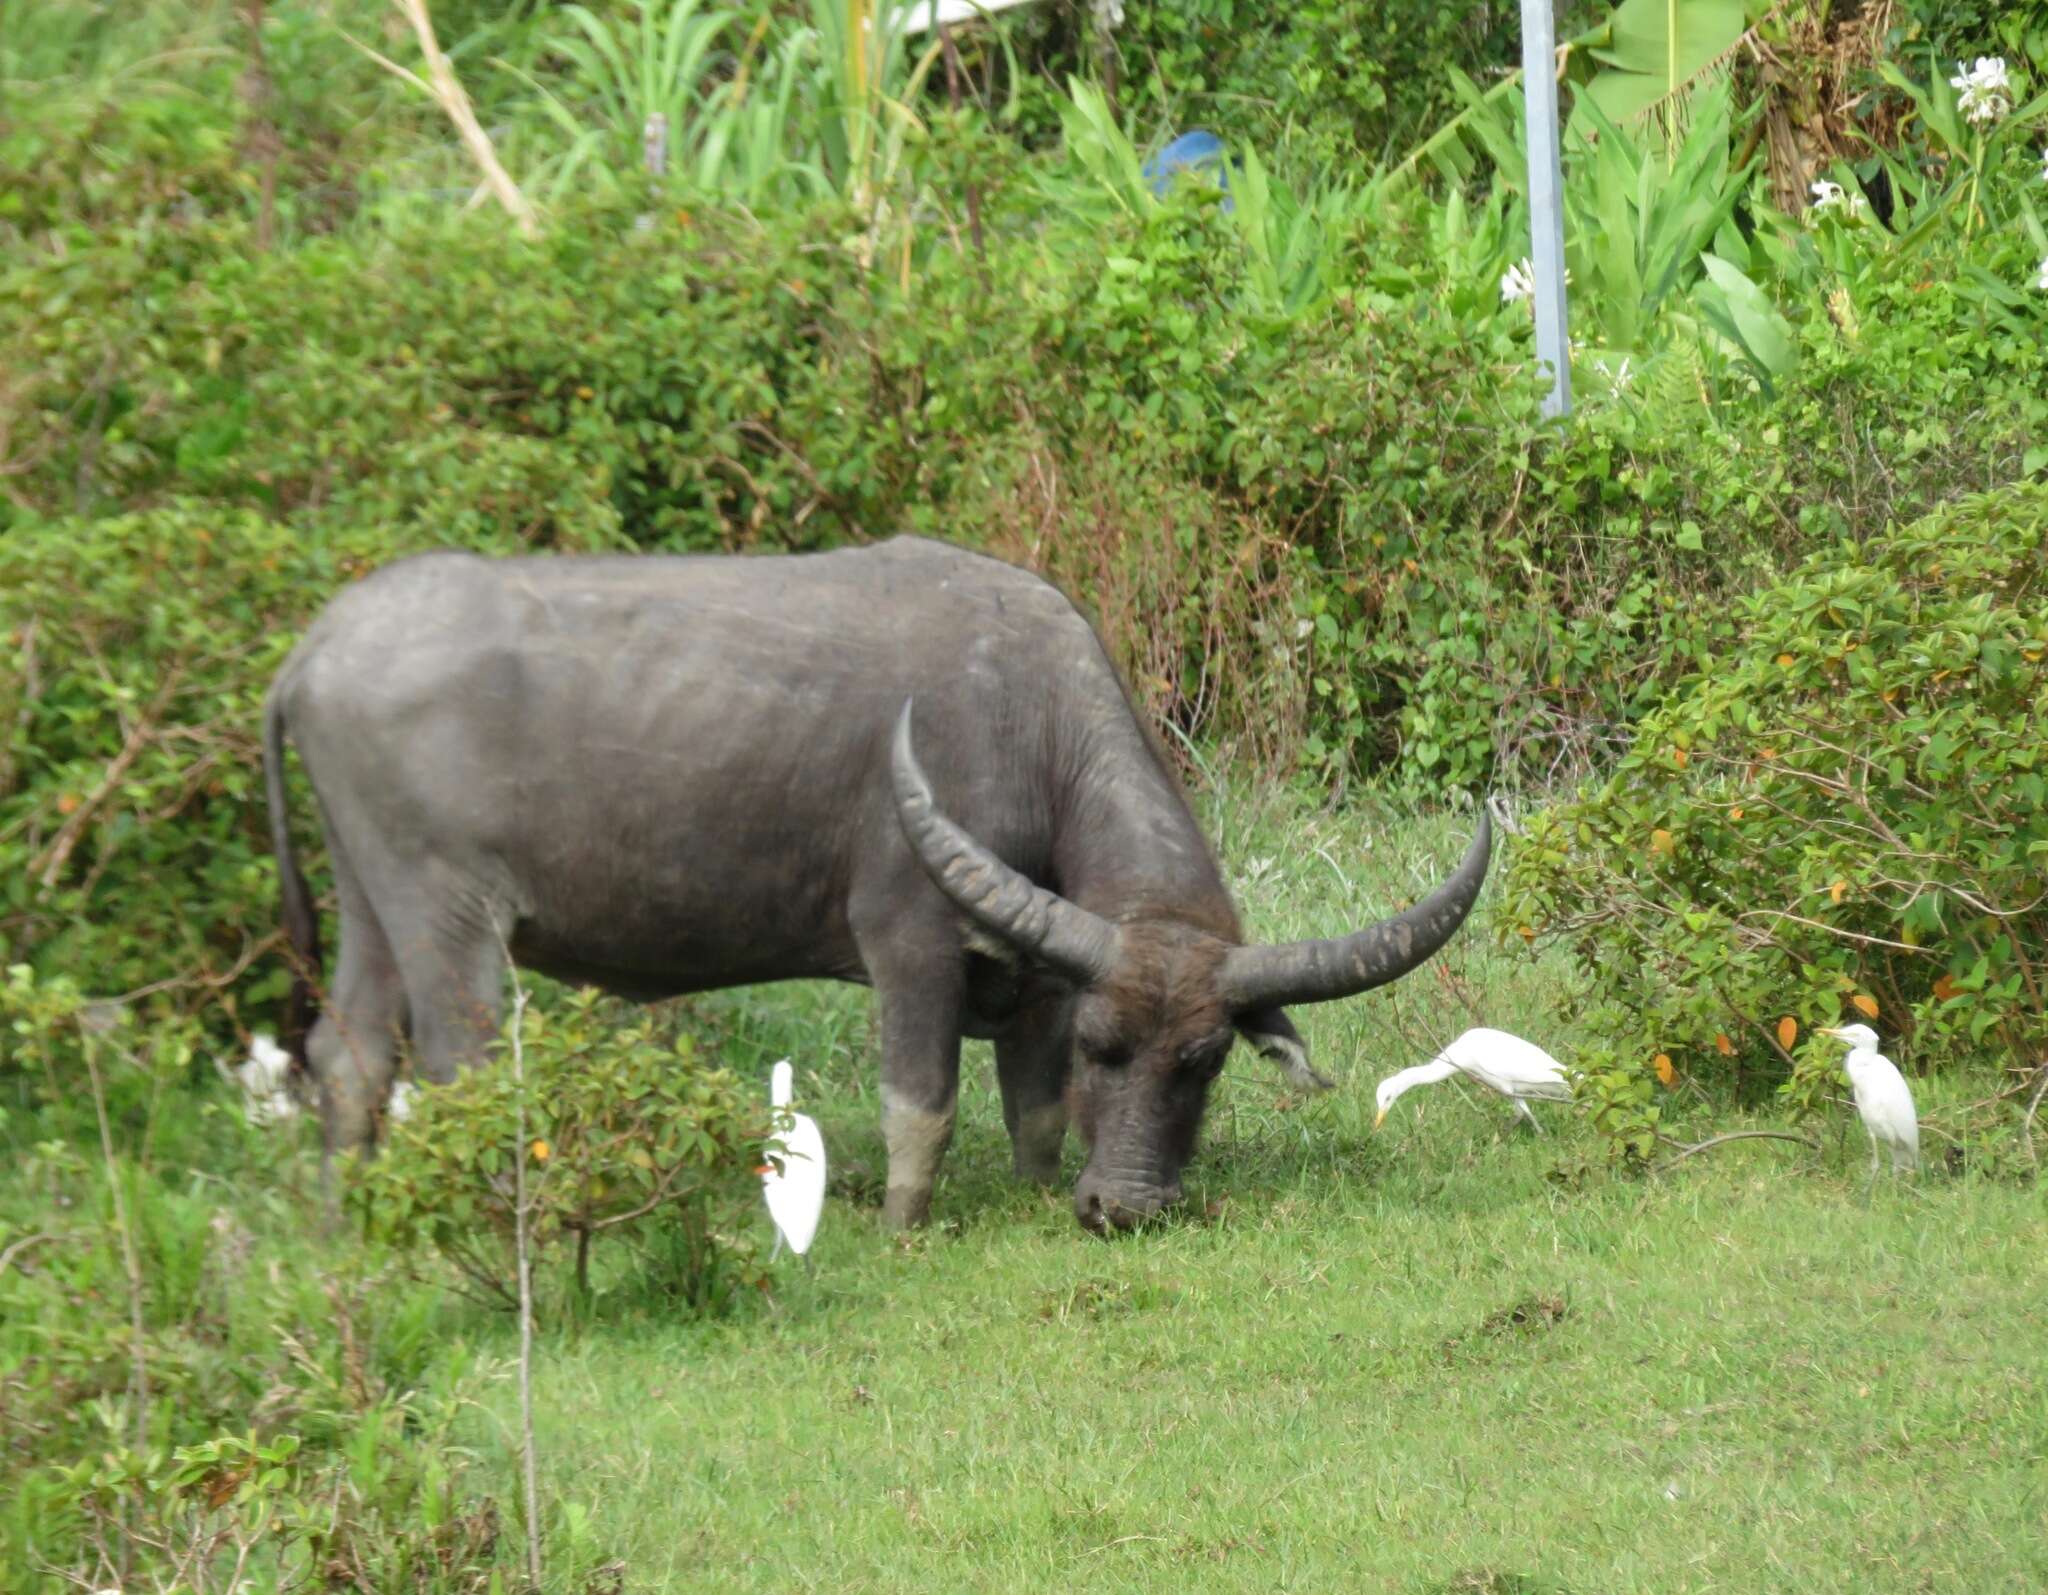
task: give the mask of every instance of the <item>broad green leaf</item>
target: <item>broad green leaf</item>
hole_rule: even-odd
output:
[[[1755,283],[1735,266],[1713,255],[1704,256],[1701,261],[1713,286],[1720,291],[1717,308],[1725,312],[1724,334],[1732,327],[1734,340],[1768,380],[1781,380],[1790,374],[1797,362],[1798,351],[1795,332]],[[1709,309],[1710,319],[1723,320]]]
[[[1592,53],[1607,66],[1586,86],[1585,95],[1616,123],[1630,123],[1684,89],[1719,62],[1739,43],[1748,24],[1741,0],[1626,0],[1613,14],[1609,44]]]

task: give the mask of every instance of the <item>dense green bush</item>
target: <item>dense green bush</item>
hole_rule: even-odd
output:
[[[1385,160],[1403,153],[1459,107],[1447,67],[1485,81],[1520,64],[1520,11],[1514,3],[1445,4],[1435,0],[1313,0],[1280,9],[1240,0],[1170,4],[1130,0],[1114,43],[1122,63],[1123,97],[1141,123],[1171,132],[1199,125],[1262,144],[1287,131],[1305,161],[1334,166]],[[1559,37],[1570,37],[1605,8],[1575,0],[1559,7]]]
[[[1523,935],[1564,941],[1596,993],[1590,1024],[1624,1077],[1646,1078],[1658,1053],[1690,1076],[1782,1081],[1817,1026],[1868,1019],[1916,1072],[1987,1060],[2034,1070],[2048,1036],[2048,907],[2048,604],[2048,489],[2028,483],[1978,497],[1901,528],[1824,547],[1740,606],[1733,635],[1640,721],[1634,743],[1600,782],[1534,820],[1515,854],[1501,913]]]
[[[1893,43],[1901,52],[1930,53],[1938,60],[2004,52],[2016,64],[2029,61],[2037,69],[2048,68],[2048,5],[2041,0],[1905,0],[1894,12]]]
[[[436,1293],[408,1288],[384,1256],[323,1245],[320,1217],[289,1133],[251,1131],[213,1074],[200,1025],[158,1015],[146,1023],[85,1000],[74,982],[14,968],[0,982],[0,1139],[8,1148],[8,1180],[0,1186],[0,1586],[23,1591],[139,1586],[227,1592],[239,1548],[282,1589],[310,1567],[349,1566],[367,1588],[476,1589],[496,1564],[495,1504],[474,1494],[450,1431],[484,1370],[451,1327]]]
[[[1731,605],[1814,546],[2040,469],[2048,406],[2048,296],[2023,294],[2031,165],[2005,157],[1986,175],[1984,227],[1949,211],[1896,247],[1834,222],[1715,234],[1775,294],[1792,355],[1771,389],[1680,315],[1636,365],[1586,382],[1570,428],[1539,419],[1526,313],[1499,300],[1515,207],[1404,191],[1376,202],[1242,175],[1233,212],[1193,186],[1160,203],[1106,187],[1082,152],[986,198],[984,251],[938,227],[905,225],[910,253],[878,269],[856,213],[835,201],[760,217],[623,183],[601,201],[563,203],[533,244],[492,216],[405,215],[263,253],[246,219],[148,221],[35,241],[0,267],[0,367],[0,485],[0,943],[44,972],[73,971],[91,990],[267,1018],[282,982],[253,756],[256,703],[293,635],[344,580],[410,549],[806,548],[914,529],[989,548],[1048,571],[1093,606],[1149,711],[1164,724],[1338,789],[1363,776],[1434,788],[1595,771],[1674,681],[1734,639]]]
[[[481,1595],[502,1587],[510,1557],[495,1501],[464,1499],[443,1453],[422,1444],[413,1413],[398,1409],[365,1418],[345,1457],[303,1451],[296,1436],[235,1433],[165,1451],[113,1450],[56,1472],[59,1488],[75,1499],[80,1543],[71,1563],[51,1563],[76,1583],[118,1588],[117,1580],[147,1577],[183,1595],[237,1595],[256,1587],[282,1591],[332,1587],[408,1589],[428,1595]]]
[[[0,714],[10,731],[0,763],[0,949],[73,975],[97,995],[147,992],[154,1009],[221,999],[232,1016],[240,1000],[268,1001],[284,988],[272,958],[275,878],[263,814],[257,740],[261,695],[307,618],[330,591],[402,549],[383,529],[338,532],[310,544],[251,511],[181,502],[129,517],[18,525],[0,536],[0,630],[10,642],[11,668],[0,672]]]
[[[384,1152],[355,1173],[349,1200],[371,1234],[405,1252],[431,1247],[479,1297],[506,1307],[518,1303],[514,1158],[524,1158],[528,1233],[536,1257],[572,1244],[578,1294],[590,1295],[590,1250],[598,1236],[662,1234],[677,1298],[695,1309],[717,1305],[737,1289],[760,1283],[751,1242],[732,1220],[759,1204],[754,1172],[769,1129],[766,1107],[728,1071],[703,1064],[689,1033],[657,1034],[644,1009],[630,1009],[585,992],[550,1008],[524,1006],[517,1065],[467,1070],[457,1082],[422,1094],[409,1117],[389,1124]]]
[[[490,219],[318,243],[254,262],[233,252],[171,277],[92,273],[90,255],[15,275],[8,344],[44,376],[22,411],[39,444],[0,515],[0,626],[13,666],[0,674],[0,933],[16,957],[80,972],[102,993],[160,983],[267,1004],[280,977],[265,954],[274,921],[253,754],[257,702],[293,635],[346,579],[411,548],[807,547],[910,528],[988,547],[1046,568],[1092,602],[1150,709],[1183,731],[1306,764],[1332,785],[1377,770],[1423,786],[1588,768],[1667,684],[1731,633],[1727,603],[1810,545],[2029,469],[2048,387],[2048,355],[2010,311],[1972,296],[1960,268],[1989,237],[1859,277],[1862,312],[1846,327],[1817,304],[1801,328],[1802,360],[1775,397],[1713,402],[1677,350],[1558,433],[1540,422],[1520,324],[1416,211],[1398,211],[1359,253],[1359,286],[1285,323],[1232,311],[1245,263],[1211,198],[1194,196],[1115,226],[1057,262],[1023,239],[992,248],[987,266],[942,253],[907,297],[861,271],[823,214],[771,225],[705,210],[640,228],[619,204],[585,210],[528,246]],[[86,477],[114,516],[64,519]],[[1016,285],[992,302],[980,268]],[[82,327],[106,354],[75,352]]]
[[[0,0],[0,174],[0,239],[77,244],[114,228],[183,230],[231,220],[262,221],[266,239],[277,243],[335,227],[357,213],[367,189],[461,180],[462,168],[419,148],[434,138],[438,110],[347,44],[342,31],[389,46],[404,34],[386,0],[332,0],[319,7],[233,0]],[[377,168],[395,156],[412,169],[403,176]],[[248,23],[252,14],[262,18],[260,42]]]

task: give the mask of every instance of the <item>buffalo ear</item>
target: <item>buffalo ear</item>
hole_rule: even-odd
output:
[[[1333,1088],[1334,1082],[1311,1066],[1305,1042],[1285,1011],[1277,1007],[1239,1013],[1233,1020],[1237,1030],[1254,1049],[1278,1066],[1290,1083],[1305,1091],[1325,1091]]]

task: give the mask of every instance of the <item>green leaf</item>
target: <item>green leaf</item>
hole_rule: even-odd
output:
[[[1798,353],[1795,331],[1755,283],[1738,268],[1714,255],[1702,256],[1702,264],[1718,296],[1700,294],[1701,309],[1724,335],[1730,338],[1757,369],[1767,383],[1789,377],[1797,363]]]
[[[1625,0],[1613,14],[1609,45],[1591,52],[1608,67],[1589,82],[1584,93],[1612,122],[1630,124],[1683,90],[1723,60],[1740,41],[1748,25],[1742,0]]]

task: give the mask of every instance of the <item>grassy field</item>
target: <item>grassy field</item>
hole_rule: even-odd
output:
[[[1268,1147],[1226,1139],[1206,1181],[1222,1215],[1111,1246],[1084,1240],[1060,1204],[956,1181],[948,1230],[902,1245],[842,1212],[763,1321],[600,1335],[549,1349],[539,1388],[547,1476],[588,1509],[593,1536],[647,1589],[1362,1589],[1395,1591],[2038,1590],[2048,1583],[2048,1368],[2038,1319],[2047,1228],[2034,1198],[1985,1188],[1883,1196],[1866,1212],[1839,1181],[1721,1164],[1654,1189],[1565,1194],[1543,1180],[1549,1153],[1448,1102],[1374,1149],[1351,1115],[1296,1115],[1279,1133],[1312,1141],[1283,1169]],[[964,1149],[994,1161],[992,1136]]]
[[[869,1205],[881,1162],[861,997],[793,989],[744,998],[743,1044],[793,1056],[836,1161],[835,1193],[809,1267],[784,1265],[772,1305],[740,1322],[617,1326],[548,1345],[539,1385],[545,1472],[636,1589],[1355,1589],[1396,1591],[2033,1590],[2048,1584],[2048,1349],[2039,1322],[2048,1229],[2038,1192],[1944,1179],[1863,1198],[1861,1137],[1831,1137],[1823,1160],[1779,1142],[1733,1143],[1648,1182],[1585,1170],[1598,1151],[1559,1109],[1545,1138],[1516,1129],[1503,1105],[1448,1085],[1408,1096],[1374,1135],[1369,1084],[1473,1019],[1508,1024],[1570,1056],[1555,1020],[1555,970],[1472,935],[1436,968],[1384,994],[1301,1016],[1338,1092],[1302,1101],[1248,1055],[1232,1064],[1182,1220],[1118,1243],[1090,1240],[1073,1224],[1067,1196],[1013,1185],[986,1050],[970,1051],[961,1128],[927,1235],[884,1235]],[[1456,855],[1462,821],[1392,828],[1334,822],[1279,806],[1216,816],[1256,934],[1327,932],[1425,881]],[[472,1440],[502,1451],[510,1390]],[[1700,1133],[1726,1125],[1695,1105]]]
[[[1557,1592],[2037,1590],[2048,1586],[2048,1352],[2041,1325],[2048,1217],[2039,1189],[1946,1174],[1864,1195],[1862,1137],[1842,1110],[1812,1152],[1780,1142],[1730,1143],[1648,1179],[1613,1176],[1568,1107],[1539,1105],[1548,1135],[1518,1129],[1504,1104],[1453,1082],[1411,1093],[1373,1133],[1371,1084],[1475,1021],[1505,1024],[1571,1058],[1560,966],[1474,927],[1423,973],[1366,999],[1296,1014],[1337,1091],[1305,1099],[1242,1048],[1224,1077],[1182,1217],[1116,1242],[1091,1239],[1072,1220],[1069,1195],[1014,1184],[986,1047],[969,1047],[961,1124],[927,1232],[900,1238],[879,1225],[882,1164],[867,998],[852,989],[794,986],[709,999],[734,1063],[766,1082],[768,1060],[788,1053],[833,1156],[832,1197],[811,1259],[776,1263],[774,1289],[721,1320],[680,1317],[635,1279],[624,1247],[604,1261],[599,1301],[573,1325],[545,1325],[537,1349],[540,1471],[553,1591],[1184,1589]],[[471,1457],[461,1496],[495,1496],[508,1531],[517,1489],[513,1326],[338,1239],[311,1245],[313,1134],[281,1146],[239,1129],[220,1090],[200,1117],[216,1157],[158,1152],[141,1266],[165,1327],[155,1379],[213,1391],[210,1423],[292,1429],[352,1457],[351,1477],[390,1477],[451,1444]],[[1356,809],[1335,819],[1278,798],[1208,805],[1254,936],[1332,933],[1424,889],[1460,852],[1469,819]],[[32,1224],[59,1187],[28,1120],[14,1122],[0,1211]],[[1761,1123],[1680,1086],[1672,1107],[1687,1135]],[[1916,1081],[1924,1116],[1965,1101],[1982,1081]],[[102,1189],[89,1158],[64,1177],[67,1203]],[[36,1526],[25,1504],[0,1517],[26,1543]],[[0,1323],[0,1345],[34,1342],[34,1325]],[[102,1311],[116,1355],[123,1316],[111,1295]],[[104,1397],[110,1438],[125,1409]]]

